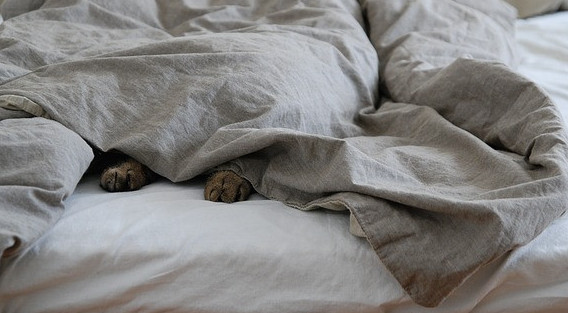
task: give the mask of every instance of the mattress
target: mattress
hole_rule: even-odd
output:
[[[351,312],[479,312],[565,312],[568,304],[568,215],[556,220],[535,239],[484,267],[472,276],[437,308],[425,308],[415,304],[381,263],[367,241],[349,234],[350,214],[320,210],[304,212],[258,195],[245,202],[230,204],[203,201],[204,180],[200,178],[175,184],[163,179],[138,191],[123,193],[106,193],[99,187],[95,176],[85,176],[66,203],[66,209],[61,219],[35,243],[13,261],[3,263],[0,279],[0,312]],[[517,40],[522,56],[519,71],[539,84],[554,101],[564,117],[568,117],[568,35],[568,12],[517,21]]]

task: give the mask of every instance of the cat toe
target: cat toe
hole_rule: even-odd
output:
[[[118,168],[109,168],[104,171],[101,176],[100,180],[100,184],[102,188],[110,192],[127,191],[129,190],[129,181],[130,179],[127,174],[126,174]]]
[[[100,184],[102,188],[110,192],[130,191],[137,190],[149,183],[149,179],[144,170],[143,166],[139,163],[131,159],[121,164],[107,168],[103,171],[100,177]]]
[[[205,186],[204,195],[205,199],[216,202],[222,202],[229,203],[246,200],[249,196],[252,190],[251,184],[245,179],[231,171],[219,171],[211,175],[207,181]]]

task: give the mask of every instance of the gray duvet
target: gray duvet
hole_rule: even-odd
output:
[[[48,230],[62,212],[65,198],[71,193],[93,157],[89,144],[104,151],[115,149],[131,155],[161,175],[177,183],[216,168],[233,170],[247,178],[259,193],[305,211],[320,208],[351,211],[351,232],[366,238],[379,257],[413,299],[423,306],[436,306],[476,270],[519,245],[529,242],[566,209],[568,154],[566,133],[561,118],[548,97],[534,84],[514,72],[515,56],[513,37],[514,10],[499,0],[424,0],[420,1],[360,0],[211,0],[207,1],[117,0],[6,0],[1,10],[5,21],[0,27],[0,248],[7,261]]]

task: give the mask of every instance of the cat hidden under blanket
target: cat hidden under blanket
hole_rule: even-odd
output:
[[[159,178],[159,175],[155,173],[146,166],[126,155],[116,151],[102,152],[95,150],[95,159],[91,165],[89,172],[100,173],[100,186],[104,189],[110,192],[115,192],[132,191],[137,190]],[[210,175],[206,181],[204,191],[204,199],[212,201],[229,203],[246,200],[253,191],[252,185],[245,179],[231,171],[215,171]]]

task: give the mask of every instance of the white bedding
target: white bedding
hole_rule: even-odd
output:
[[[399,298],[403,293],[396,288],[397,284],[386,272],[377,270],[378,260],[365,241],[344,231],[350,222],[347,215],[324,212],[304,212],[286,207],[280,203],[255,196],[250,201],[228,205],[202,201],[202,181],[174,185],[163,180],[137,192],[112,194],[102,192],[92,176],[82,183],[67,203],[68,208],[61,221],[31,250],[16,265],[7,269],[0,283],[1,293],[13,299],[6,304],[3,312],[102,312],[101,308],[114,312],[160,312],[170,309],[181,312],[195,311],[228,312],[267,312],[337,310],[370,309],[393,296],[388,294],[383,295],[374,288],[353,288],[387,283]],[[287,245],[275,245],[281,241]]]
[[[352,236],[348,231],[349,215],[319,211],[302,212],[256,195],[250,201],[228,205],[202,201],[203,180],[177,184],[161,181],[135,192],[109,194],[98,188],[95,177],[87,177],[66,203],[67,209],[61,220],[32,247],[10,264],[3,264],[3,274],[0,278],[0,312],[349,312],[531,312],[565,312],[568,306],[568,216],[556,221],[531,243],[516,250],[475,274],[439,307],[428,309],[415,305],[385,269],[365,240]],[[568,12],[518,21],[518,42],[523,53],[520,71],[540,84],[552,96],[566,120],[568,112]]]
[[[519,71],[532,79],[541,85],[550,95],[556,103],[565,119],[568,117],[568,81],[567,77],[568,71],[568,11],[517,21],[517,41],[522,54],[522,59]]]

